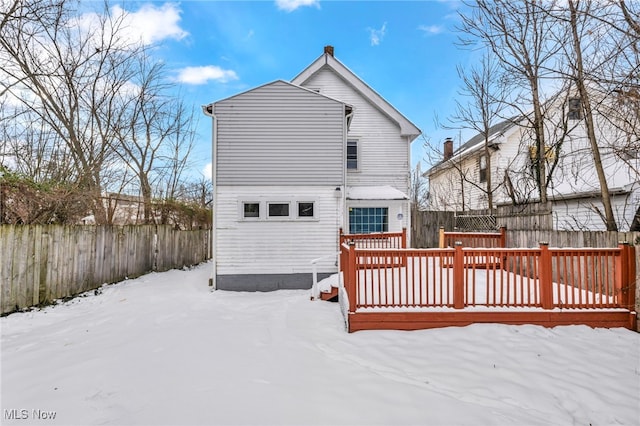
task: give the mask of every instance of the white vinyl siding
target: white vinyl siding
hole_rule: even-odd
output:
[[[214,108],[217,149],[217,185],[342,185],[345,114],[344,104],[281,81],[277,81],[216,103]]]
[[[329,258],[319,262],[318,272],[337,272],[336,260],[331,254],[337,252],[337,237],[340,225],[337,219],[340,209],[340,198],[335,198],[335,187],[303,186],[218,186],[217,191],[216,224],[216,249],[217,274],[222,275],[245,274],[278,274],[311,273],[311,260],[329,255]],[[260,203],[264,218],[260,220],[243,220],[239,213],[244,199]],[[290,205],[289,217],[285,220],[275,220],[267,218],[266,205],[272,201],[279,203],[287,201]],[[315,218],[298,218],[298,202],[313,203]]]
[[[596,207],[603,212],[603,207],[600,199],[586,199],[582,200],[560,200],[552,202],[553,220],[553,225],[555,230],[578,231],[605,231],[606,227],[600,215],[596,211],[594,207]],[[611,201],[615,219],[620,229],[629,229],[631,224],[640,199],[640,190],[635,193],[612,196]]]
[[[399,126],[335,73],[331,69],[326,68],[319,71],[304,83],[305,87],[322,87],[322,93],[330,97],[337,99],[354,106],[354,113],[347,138],[358,137],[358,173],[349,173],[347,177],[347,185],[360,186],[368,186],[389,185],[405,193],[409,194],[409,154],[410,144],[405,137],[401,137]]]

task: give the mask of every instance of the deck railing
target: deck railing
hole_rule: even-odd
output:
[[[483,248],[499,247],[503,248],[506,247],[506,228],[501,227],[499,232],[495,233],[483,232],[456,232],[444,231],[444,227],[440,227],[439,234],[439,247],[444,248],[449,247],[454,248],[457,242],[461,242],[463,247],[485,247]]]
[[[553,309],[586,308],[622,308],[633,310],[635,305],[635,247],[620,243],[619,248],[591,249],[551,249],[544,243],[539,248],[521,249],[491,248],[463,248],[461,244],[453,248],[431,249],[361,249],[353,242],[341,244],[340,265],[345,289],[348,296],[350,313],[367,308],[432,308],[445,307],[459,309],[470,307],[485,307],[489,308],[510,307]]]
[[[402,232],[390,233],[347,234],[344,234],[342,229],[340,229],[340,238],[339,245],[347,244],[354,242],[357,248],[370,249],[392,249],[407,248],[407,243],[406,228],[402,228]]]

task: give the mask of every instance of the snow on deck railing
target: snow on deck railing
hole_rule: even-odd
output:
[[[462,309],[467,307],[564,309],[571,308],[622,308],[633,310],[635,305],[635,247],[620,243],[619,248],[551,249],[544,243],[538,248],[518,249],[496,248],[464,248],[459,244],[454,248],[432,249],[360,249],[352,242],[340,246],[340,267],[349,300],[349,313],[362,308],[432,308],[443,307]]]

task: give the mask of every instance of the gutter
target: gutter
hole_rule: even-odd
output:
[[[217,235],[216,229],[217,223],[217,216],[214,208],[217,204],[217,120],[213,111],[213,103],[202,107],[204,114],[212,118],[212,190],[212,231],[211,236],[212,264],[212,275],[208,282],[212,290],[217,290],[217,249],[216,251]]]

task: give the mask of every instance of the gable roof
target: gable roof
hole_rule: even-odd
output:
[[[399,125],[402,136],[410,137],[412,141],[423,132],[417,127],[362,80],[344,65],[335,58],[332,53],[327,52],[325,47],[325,52],[291,81],[294,85],[302,85],[323,68],[329,68],[350,85],[366,99],[370,102],[393,121]]]
[[[490,140],[503,133],[510,128],[518,123],[517,117],[513,117],[500,122],[490,127],[488,132]],[[460,153],[465,150],[472,148],[476,145],[483,143],[485,138],[482,133],[478,133],[468,140],[462,145],[454,152],[454,156]]]
[[[424,173],[422,175],[426,177],[446,167],[445,164],[454,160],[458,160],[480,150],[484,146],[485,136],[481,133],[477,133],[457,149],[454,152],[452,157],[448,159],[440,161]],[[495,124],[489,128],[489,140],[491,145],[500,143],[496,139],[512,129],[515,129],[523,117],[519,115],[507,119]]]

